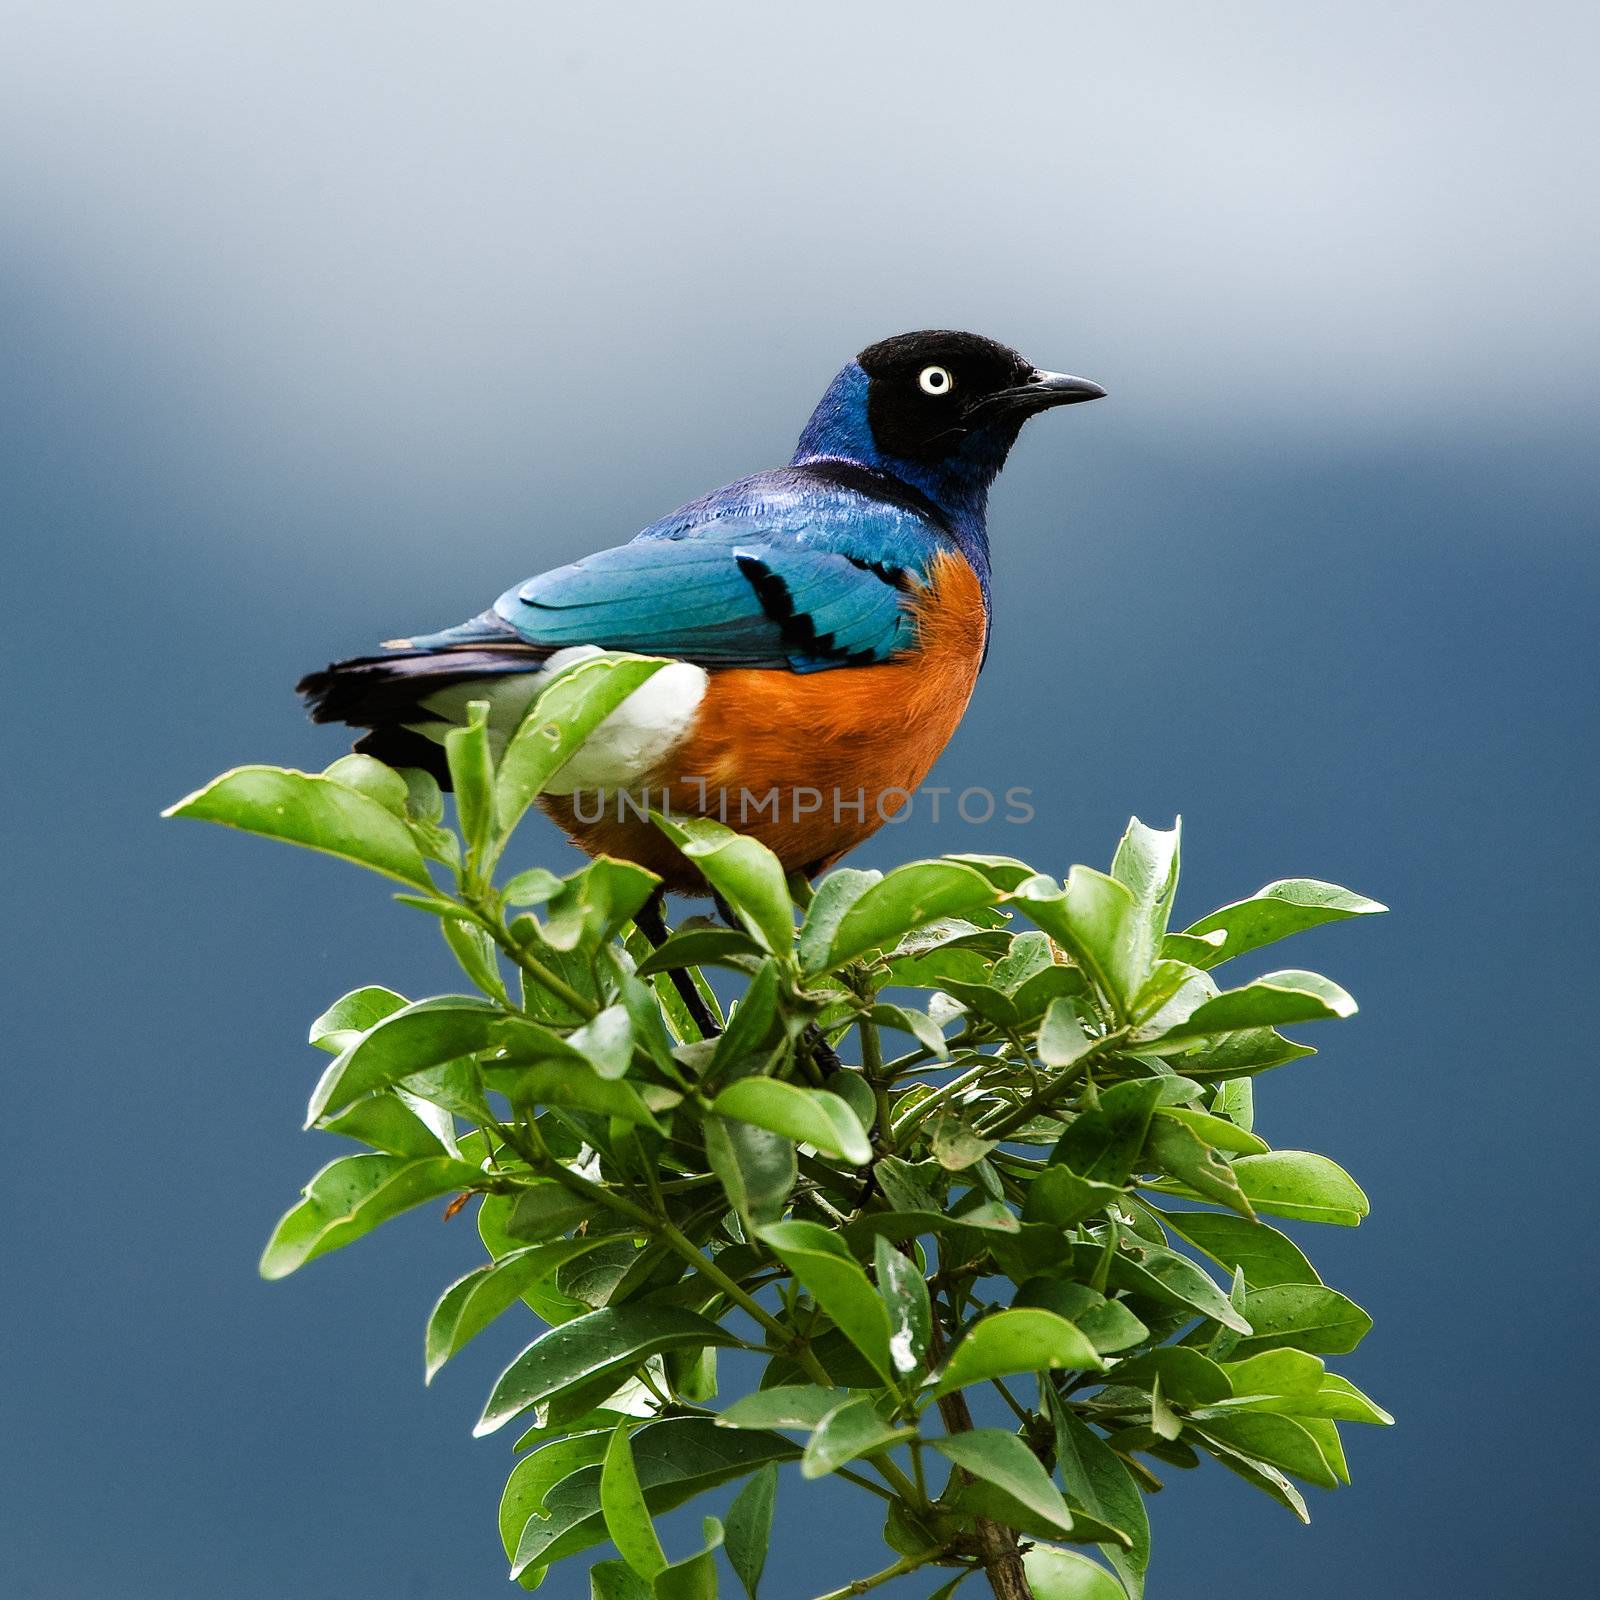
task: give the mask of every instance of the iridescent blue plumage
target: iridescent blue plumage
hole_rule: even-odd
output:
[[[958,551],[974,569],[988,604],[989,555],[983,515],[985,494],[1016,430],[978,434],[969,448],[933,467],[885,455],[874,442],[868,415],[868,377],[854,361],[835,379],[807,425],[791,465],[736,481],[681,508],[644,530],[631,542],[536,576],[504,594],[478,623],[413,640],[415,648],[454,647],[503,635],[506,624],[525,642],[552,649],[578,644],[669,655],[706,665],[781,668],[803,672],[891,659],[914,645],[906,592],[925,581],[938,551]]]
[[[743,480],[674,513],[643,532],[635,541],[529,580],[496,601],[493,613],[530,643],[553,647],[581,643],[670,655],[703,663],[815,670],[855,661],[886,660],[910,645],[909,614],[901,604],[905,582],[920,581],[945,537],[927,516],[804,468],[787,468]]]

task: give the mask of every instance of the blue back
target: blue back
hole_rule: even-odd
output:
[[[866,417],[867,375],[853,362],[835,380],[812,415],[791,465],[736,481],[679,509],[641,532],[633,541],[534,577],[499,597],[491,613],[474,623],[414,641],[420,649],[468,644],[512,629],[522,640],[552,649],[582,644],[677,657],[709,665],[762,667],[806,672],[891,659],[916,646],[910,599],[941,552],[965,557],[979,580],[987,612],[989,566],[983,502],[1011,440],[977,441],[935,469],[880,454]]]

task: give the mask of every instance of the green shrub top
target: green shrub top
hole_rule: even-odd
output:
[[[1371,1323],[1268,1218],[1355,1226],[1368,1208],[1358,1184],[1324,1155],[1272,1148],[1253,1128],[1254,1077],[1313,1052],[1278,1029],[1352,1014],[1354,1001],[1328,978],[1292,968],[1226,987],[1224,963],[1303,929],[1384,908],[1314,879],[1281,880],[1173,932],[1179,833],[1131,822],[1107,873],[1077,865],[1062,880],[1009,857],[965,855],[790,881],[763,846],[704,818],[659,819],[731,910],[733,927],[695,916],[654,949],[632,923],[656,888],[647,870],[603,857],[570,874],[498,871],[513,830],[545,782],[644,673],[638,657],[603,657],[560,679],[495,762],[480,718],[448,737],[458,828],[448,828],[433,780],[349,755],[318,776],[258,765],[229,772],[171,809],[338,855],[403,883],[398,899],[436,919],[473,992],[412,1000],[379,986],[349,992],[313,1023],[310,1042],[329,1054],[306,1123],[365,1146],[324,1166],[271,1235],[260,1270],[277,1279],[427,1200],[475,1198],[486,1260],[444,1291],[425,1330],[428,1378],[495,1319],[533,1315],[542,1327],[494,1384],[476,1431],[520,1431],[499,1522],[512,1573],[525,1587],[608,1540],[620,1555],[589,1567],[595,1600],[705,1600],[718,1592],[718,1551],[752,1600],[762,1576],[781,1465],[859,1485],[890,1549],[886,1567],[831,1594],[839,1598],[927,1566],[943,1598],[977,1570],[1008,1600],[1105,1600],[1142,1594],[1151,1550],[1144,1495],[1208,1456],[1304,1518],[1302,1488],[1348,1482],[1338,1423],[1392,1420],[1323,1360],[1352,1351]],[[706,1490],[741,1483],[724,1520],[706,1518],[704,1549],[670,1561],[652,1520]],[[720,1350],[760,1357],[759,1388],[719,1398]],[[691,983],[722,1029],[703,1038],[681,993]]]

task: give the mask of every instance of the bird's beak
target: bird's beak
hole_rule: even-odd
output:
[[[986,396],[977,402],[970,414],[1021,413],[1024,417],[1054,407],[1079,403],[1105,397],[1107,390],[1090,380],[1072,375],[1035,369],[1027,382]]]
[[[1036,370],[1029,382],[1005,393],[1007,397],[1014,397],[1014,402],[1026,406],[1030,411],[1083,402],[1105,397],[1107,390],[1090,380],[1067,374]]]

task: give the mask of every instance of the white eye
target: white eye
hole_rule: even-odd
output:
[[[919,387],[928,395],[941,396],[950,392],[953,386],[953,378],[946,368],[933,364],[923,369],[919,375]]]

